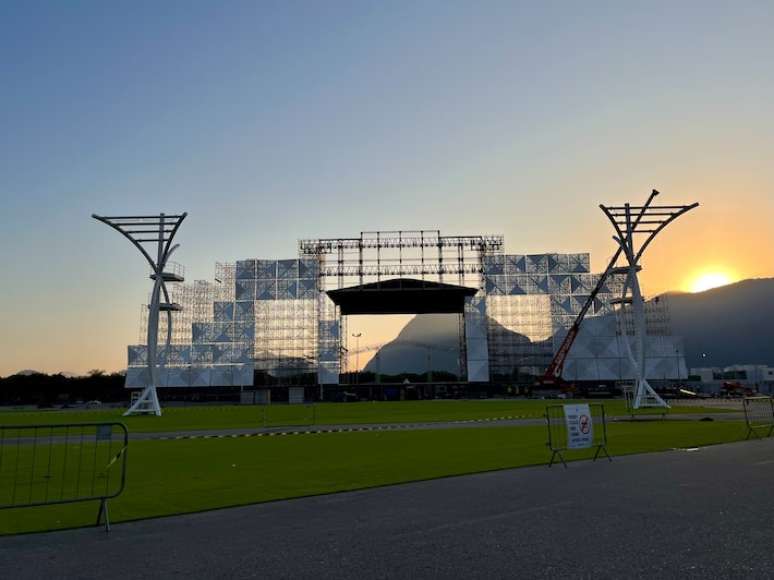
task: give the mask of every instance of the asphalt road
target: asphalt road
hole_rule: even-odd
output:
[[[707,578],[770,578],[774,569],[774,499],[770,490],[774,479],[774,439],[698,449],[618,458],[613,461],[571,463],[568,469],[540,467],[494,472],[117,525],[109,535],[97,528],[0,538],[0,575],[4,578],[442,578]]]

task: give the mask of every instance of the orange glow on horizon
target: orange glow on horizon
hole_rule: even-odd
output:
[[[693,293],[697,293],[727,285],[736,281],[737,277],[726,271],[722,270],[708,270],[702,272],[691,280],[688,285],[688,290]]]

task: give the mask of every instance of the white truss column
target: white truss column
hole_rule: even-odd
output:
[[[163,213],[157,215],[129,216],[101,216],[93,214],[93,218],[106,224],[126,237],[142,254],[151,268],[151,278],[154,282],[148,314],[147,357],[149,383],[124,414],[124,416],[141,413],[162,415],[156,388],[160,385],[159,372],[158,339],[160,312],[167,312],[167,333],[165,354],[169,357],[172,335],[172,312],[180,310],[180,306],[171,302],[166,282],[181,282],[185,279],[179,272],[167,272],[166,268],[170,257],[179,246],[171,243],[187,213],[169,216]],[[155,259],[146,249],[145,244],[155,245]],[[162,293],[165,301],[161,301]]]
[[[633,367],[635,387],[632,407],[636,409],[647,406],[668,407],[667,403],[658,395],[648,382],[646,376],[646,345],[647,329],[644,300],[638,278],[638,274],[641,269],[640,262],[644,251],[657,235],[670,223],[699,204],[667,206],[655,206],[651,203],[659,193],[654,189],[643,206],[633,206],[627,203],[622,206],[599,206],[615,228],[614,238],[621,250],[617,255],[624,254],[627,266],[620,268],[628,273],[619,302],[618,312],[622,320],[627,306],[632,310],[634,353],[629,341],[626,325],[622,324],[622,337],[628,357]],[[634,238],[639,235],[645,235],[643,241],[639,242]]]

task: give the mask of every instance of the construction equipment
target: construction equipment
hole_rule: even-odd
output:
[[[574,390],[573,386],[562,379],[562,373],[565,361],[574,342],[580,330],[581,325],[586,315],[591,308],[597,296],[604,286],[610,275],[626,273],[629,269],[614,267],[623,249],[619,248],[614,255],[581,309],[572,325],[569,329],[543,376],[538,379],[536,387],[541,388],[559,388],[564,392],[570,392]]]
[[[737,381],[724,381],[721,386],[721,393],[724,398],[734,398],[751,397],[757,394],[756,390]]]
[[[546,388],[557,387],[565,391],[570,390],[568,385],[561,377],[565,361],[574,342],[580,330],[581,325],[587,313],[592,306],[597,296],[603,287],[609,275],[615,270],[614,265],[622,251],[620,247],[611,260],[606,270],[600,277],[596,285],[581,309],[575,320],[565,336],[560,346],[544,374],[539,380],[536,386]]]

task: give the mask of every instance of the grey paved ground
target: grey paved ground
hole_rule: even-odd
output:
[[[93,529],[0,538],[0,577],[5,578],[411,578],[620,578],[629,577],[702,578],[711,577],[770,578],[774,569],[774,502],[771,491],[774,480],[774,439],[683,451],[618,458],[612,463],[572,463],[568,469],[542,467],[488,473],[118,525],[109,534]]]

